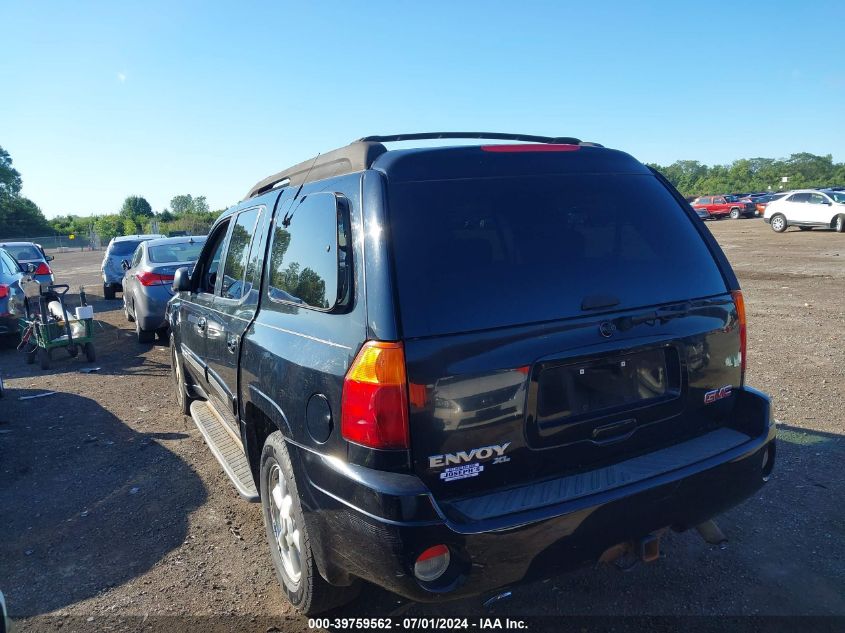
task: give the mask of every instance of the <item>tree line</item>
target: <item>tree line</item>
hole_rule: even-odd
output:
[[[845,186],[845,163],[834,163],[831,154],[821,156],[808,153],[796,153],[785,159],[760,158],[740,159],[729,164],[709,166],[694,160],[680,160],[666,166],[655,164],[649,165],[659,171],[685,196],[693,196],[713,194],[757,192],[835,186]],[[789,179],[783,183],[783,178]]]

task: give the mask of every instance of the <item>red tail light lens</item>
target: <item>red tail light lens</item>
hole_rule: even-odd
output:
[[[502,145],[486,145],[481,147],[482,151],[497,153],[516,153],[539,152],[561,152],[576,151],[580,149],[580,145],[564,144],[529,144],[509,145],[506,144]]]
[[[731,293],[736,307],[740,338],[740,345],[741,365],[742,379],[744,384],[744,376],[747,364],[747,330],[746,311],[743,296],[741,290],[736,290]]]
[[[0,299],[5,298],[10,295],[9,294],[9,286],[4,284],[0,284]]]
[[[348,371],[344,382],[342,398],[341,433],[346,440],[376,449],[409,449],[409,416],[404,351],[401,343],[370,341],[363,346]]]
[[[163,275],[150,272],[144,271],[137,274],[137,278],[140,283],[145,286],[164,285],[171,283],[174,279],[174,275]]]
[[[52,274],[50,267],[44,262],[40,262],[34,273],[37,275],[48,275]]]

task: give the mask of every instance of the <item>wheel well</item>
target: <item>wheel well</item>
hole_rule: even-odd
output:
[[[264,444],[268,436],[278,429],[271,419],[260,409],[252,403],[248,402],[245,409],[246,454],[249,462],[253,477],[257,487],[260,481],[260,459]]]

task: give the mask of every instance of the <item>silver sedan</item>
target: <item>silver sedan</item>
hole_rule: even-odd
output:
[[[161,339],[165,340],[167,329],[165,314],[167,304],[173,294],[172,283],[175,272],[178,268],[191,265],[197,260],[206,238],[205,236],[187,236],[149,240],[140,243],[133,254],[131,260],[123,260],[122,265],[125,271],[123,282],[123,294],[124,310],[127,320],[135,323],[136,333],[139,343],[152,343],[157,333]]]

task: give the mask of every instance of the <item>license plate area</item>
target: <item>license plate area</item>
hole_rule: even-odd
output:
[[[527,427],[529,443],[536,446],[560,445],[581,441],[597,443],[613,442],[617,438],[621,441],[632,435],[639,425],[676,413],[681,391],[681,370],[678,351],[671,345],[595,358],[545,362],[535,368],[529,404],[530,416]]]

